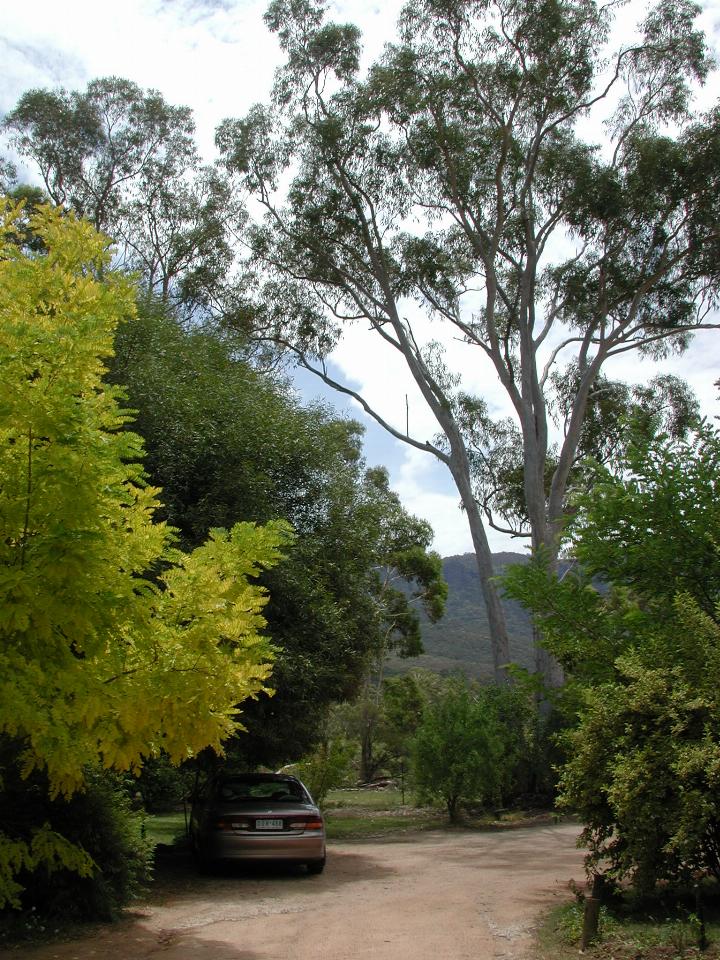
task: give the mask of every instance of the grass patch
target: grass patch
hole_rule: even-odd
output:
[[[155,846],[159,843],[170,845],[179,837],[184,838],[186,833],[184,812],[172,812],[174,813],[148,815],[144,823],[145,834]]]
[[[711,959],[720,958],[720,892],[715,892],[707,901],[705,930],[709,946],[703,953],[699,948],[700,923],[687,901],[672,905],[659,899],[638,904],[626,899],[620,899],[601,910],[598,940],[586,950],[585,955],[593,960],[689,960],[694,957]],[[538,934],[539,960],[576,960],[580,945],[584,906],[582,900],[576,899],[553,910],[546,918]]]
[[[329,812],[326,817],[326,831],[329,840],[358,840],[417,832],[430,829],[437,829],[445,826],[446,819],[433,811],[411,810],[406,812],[392,812],[381,815],[364,814],[354,815],[344,812],[339,816]]]
[[[383,788],[381,789],[341,789],[330,791],[324,806],[325,811],[346,808],[360,808],[364,810],[392,810],[402,806],[403,800],[401,790],[394,788]],[[405,803],[409,803],[412,799],[408,791],[405,792]]]
[[[324,805],[327,835],[329,840],[357,840],[396,836],[445,827],[447,820],[442,811],[412,805],[413,798],[407,790],[404,797],[399,789],[389,787],[378,789],[348,789],[331,791]]]
[[[393,788],[375,790],[351,789],[331,791],[324,806],[327,834],[329,841],[357,840],[397,836],[401,838],[408,834],[433,829],[491,829],[500,825],[507,827],[529,825],[538,821],[538,813],[530,811],[504,811],[500,817],[491,811],[468,813],[456,827],[450,825],[444,808],[418,807],[412,805],[412,797],[406,792],[403,806],[401,790]],[[170,845],[185,837],[185,820],[182,811],[168,814],[148,815],[145,824],[146,835],[153,843]],[[541,819],[550,821],[550,815],[544,812]]]
[[[324,806],[328,839],[333,840],[348,840],[391,836],[436,829],[453,831],[457,829],[474,830],[503,829],[532,825],[542,822],[554,822],[557,818],[548,810],[475,810],[465,811],[459,822],[454,825],[449,822],[444,806],[429,807],[412,805],[414,799],[410,791],[405,792],[405,804],[400,789],[389,787],[380,789],[348,789],[331,791]]]

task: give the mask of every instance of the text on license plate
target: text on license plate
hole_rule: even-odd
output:
[[[265,818],[265,819],[256,819],[256,830],[283,830],[283,820],[278,818],[278,819]]]

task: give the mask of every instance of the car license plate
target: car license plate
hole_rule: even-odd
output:
[[[267,818],[265,819],[257,819],[256,824],[256,830],[283,830],[283,819],[275,819]]]

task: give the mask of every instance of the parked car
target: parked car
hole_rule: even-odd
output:
[[[263,861],[298,862],[306,864],[308,872],[318,874],[322,872],[326,859],[325,827],[322,815],[303,783],[292,775],[264,773],[260,774],[224,774],[216,777],[193,803],[190,821],[190,834],[193,852],[200,867],[214,862],[227,860],[253,862]]]

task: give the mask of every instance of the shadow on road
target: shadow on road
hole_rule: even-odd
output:
[[[164,960],[267,960],[267,953],[260,953],[212,937],[210,924],[234,919],[239,906],[240,921],[274,916],[276,903],[283,903],[282,912],[305,913],[318,896],[331,894],[354,883],[387,879],[398,873],[394,868],[358,851],[329,851],[327,866],[323,875],[308,875],[303,865],[263,865],[221,864],[209,874],[198,875],[188,849],[179,846],[158,846],[156,853],[155,881],[145,904],[127,911],[118,923],[96,927],[84,937],[22,948],[22,960],[95,960],[99,957],[117,957],[123,960],[146,960],[161,951]]]
[[[567,898],[567,879],[583,867],[572,828],[553,827],[502,834],[459,833],[443,838],[423,836],[416,845],[380,843],[373,846],[330,846],[325,873],[309,876],[301,866],[225,866],[209,877],[196,875],[189,852],[180,847],[158,849],[157,880],[151,897],[113,926],[105,926],[80,939],[23,949],[17,960],[189,960],[275,960],[280,957],[302,960],[355,957],[364,960],[458,960],[462,957],[521,956],[529,955],[532,924],[558,895]],[[453,949],[446,953],[448,930],[453,930]]]
[[[320,875],[309,875],[303,864],[254,864],[227,862],[217,864],[201,874],[196,868],[188,849],[181,845],[169,847],[159,845],[156,851],[155,878],[149,897],[150,903],[158,903],[172,896],[208,896],[212,893],[222,899],[227,897],[264,898],[275,892],[292,892],[307,896],[361,881],[385,879],[396,873],[391,860],[384,862],[359,850],[341,851],[329,848],[326,870]]]
[[[203,937],[203,930],[154,930],[141,915],[129,916],[111,926],[106,926],[78,939],[57,941],[40,945],[24,945],[12,954],[18,960],[95,960],[114,957],[118,960],[147,960],[161,953],[163,960],[260,960],[268,960],[266,955],[221,940]]]

